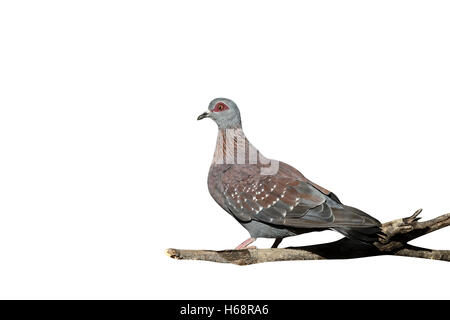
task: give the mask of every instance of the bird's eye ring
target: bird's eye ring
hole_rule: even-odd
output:
[[[221,102],[220,102],[216,104],[213,110],[213,112],[219,112],[224,111],[229,109],[227,105]]]

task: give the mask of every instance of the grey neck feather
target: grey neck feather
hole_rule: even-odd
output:
[[[229,116],[223,116],[219,118],[218,117],[215,121],[217,124],[219,129],[238,129],[242,128],[242,125],[240,115],[231,113]]]

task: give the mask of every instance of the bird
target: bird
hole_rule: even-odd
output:
[[[284,162],[264,157],[249,141],[243,131],[240,112],[235,102],[226,98],[216,98],[210,102],[207,111],[198,116],[197,120],[208,118],[213,120],[218,125],[218,134],[214,153],[207,180],[209,193],[218,205],[240,223],[248,232],[250,237],[236,247],[236,250],[252,248],[248,246],[259,238],[274,238],[273,248],[277,248],[284,238],[314,231],[335,230],[350,240],[369,245],[373,245],[381,233],[381,224],[377,219],[356,208],[343,204],[335,194],[308,179],[298,170]]]

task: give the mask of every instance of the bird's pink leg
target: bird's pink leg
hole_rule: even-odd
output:
[[[248,239],[243,242],[234,249],[236,250],[240,250],[246,248],[247,248],[247,246],[255,241],[256,239],[251,237],[251,238]]]

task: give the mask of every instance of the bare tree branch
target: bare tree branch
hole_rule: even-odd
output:
[[[391,255],[450,261],[450,250],[435,250],[417,247],[408,244],[408,242],[419,237],[450,225],[450,213],[421,223],[418,216],[423,210],[419,209],[412,216],[387,222],[382,225],[382,233],[377,241],[373,243],[373,246],[357,242],[344,238],[334,242],[309,246],[282,248],[259,249],[254,248],[239,250],[224,250],[220,251],[204,250],[167,249],[165,253],[173,259],[199,260],[223,263],[231,263],[239,265],[248,265],[257,263],[277,261],[306,260],[341,259],[348,259],[382,255]]]

